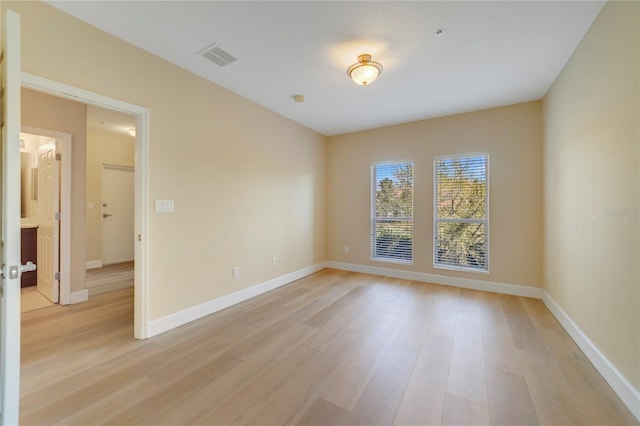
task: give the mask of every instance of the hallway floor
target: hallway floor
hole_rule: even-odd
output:
[[[106,292],[132,287],[134,286],[134,261],[102,266],[104,267],[87,270],[86,281],[86,286],[89,293],[89,297]]]

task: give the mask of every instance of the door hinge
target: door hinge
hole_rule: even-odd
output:
[[[60,221],[61,220],[61,216],[60,212],[56,212],[55,214],[55,218],[53,218],[57,221]]]
[[[60,272],[55,272],[54,276],[54,280],[58,280],[59,281],[61,279],[60,274]]]
[[[62,157],[62,154],[58,153],[56,153],[55,157],[57,161],[61,161]]]

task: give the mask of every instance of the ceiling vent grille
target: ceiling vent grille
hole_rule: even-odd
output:
[[[215,63],[221,67],[223,67],[237,60],[238,59],[214,44],[199,52],[200,56],[201,56]]]

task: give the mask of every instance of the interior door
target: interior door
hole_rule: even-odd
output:
[[[38,270],[37,288],[39,292],[56,304],[59,300],[59,279],[56,275],[59,271],[59,167],[59,163],[56,158],[56,141],[52,140],[38,147],[38,213],[37,248]]]
[[[109,264],[125,262],[134,260],[134,168],[130,167],[104,164],[102,174],[102,264]]]
[[[0,324],[0,425],[17,425],[19,418],[20,339],[20,278],[21,274],[20,253],[20,164],[19,143],[20,121],[20,16],[12,11],[7,10],[2,19],[1,81],[2,85],[1,96],[2,120],[0,165],[2,170],[0,174],[0,211],[1,233],[0,255],[2,263],[1,285]]]

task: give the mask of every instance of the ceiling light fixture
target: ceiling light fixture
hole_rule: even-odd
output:
[[[128,134],[133,137],[136,137],[136,130],[135,128],[131,128],[128,130]]]
[[[371,54],[362,54],[358,56],[358,62],[352,65],[348,68],[347,73],[349,76],[356,84],[364,86],[371,84],[378,76],[382,72],[383,68],[381,64],[371,60]]]

